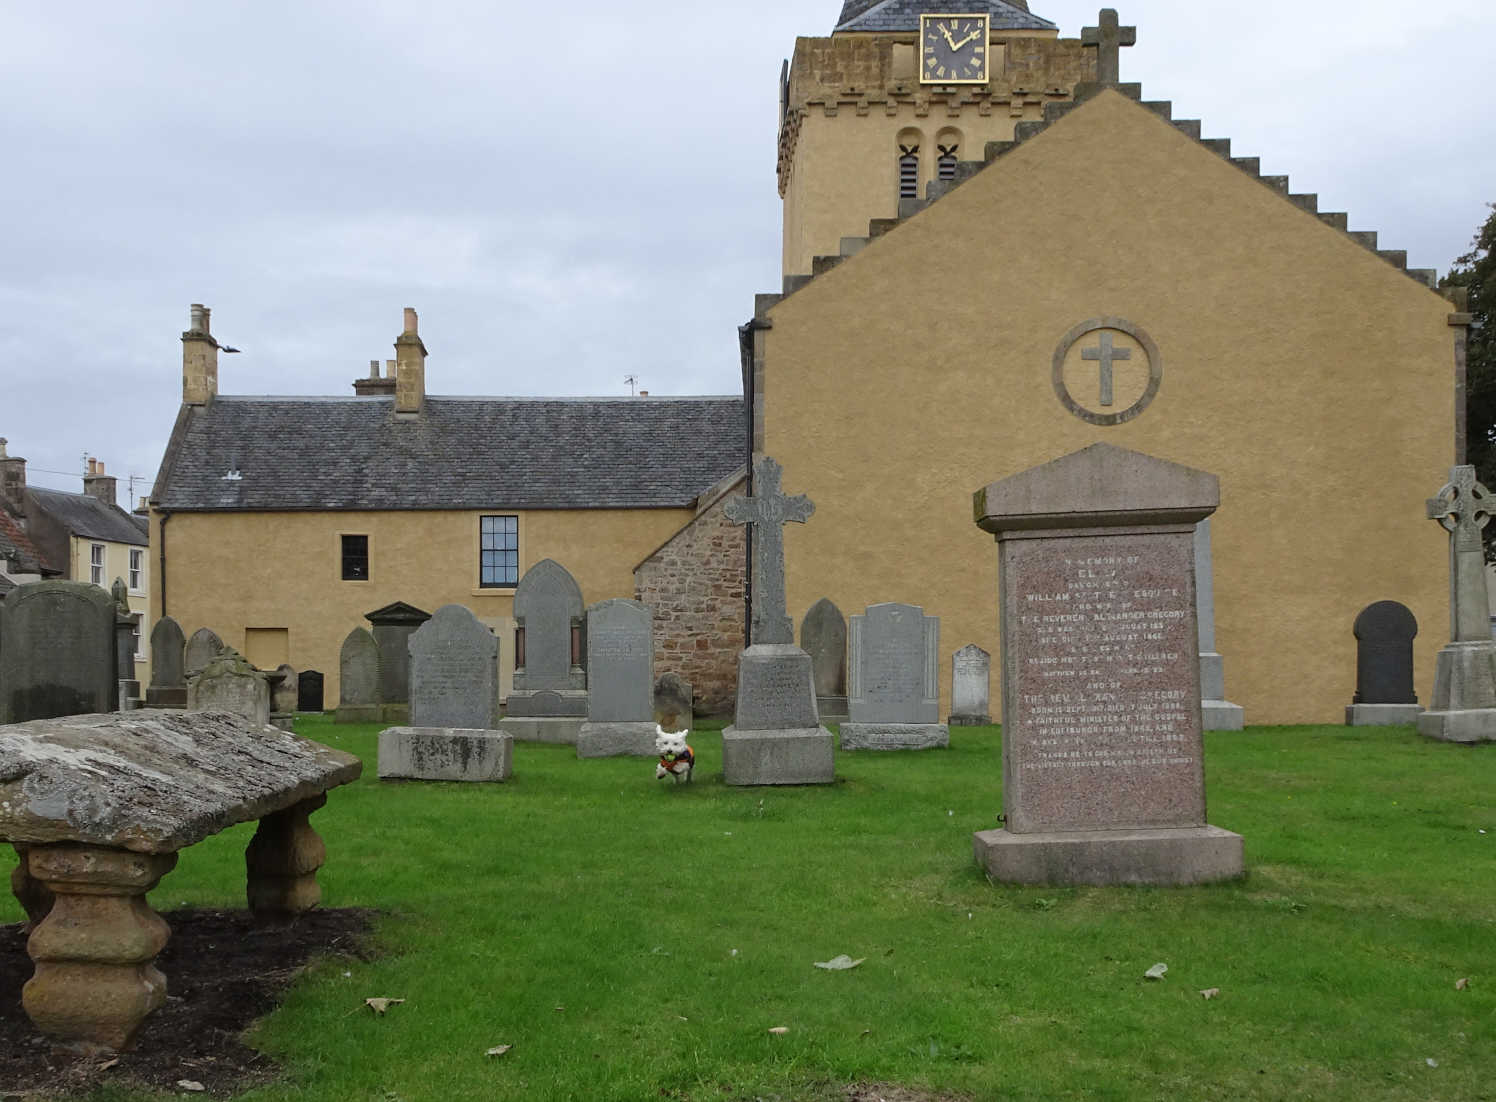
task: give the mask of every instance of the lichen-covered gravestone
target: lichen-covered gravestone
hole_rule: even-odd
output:
[[[847,716],[847,633],[846,620],[837,606],[827,598],[820,598],[807,612],[800,627],[800,647],[811,657],[818,712],[821,722],[846,720]]]
[[[951,711],[948,721],[952,726],[979,726],[991,724],[990,705],[990,653],[975,644],[969,644],[952,655],[952,678]]]
[[[187,688],[185,676],[185,637],[181,627],[173,618],[164,615],[153,627],[150,637],[151,681],[146,694],[146,706],[156,708],[185,708],[187,704]]]
[[[187,641],[184,658],[184,671],[187,678],[205,668],[209,663],[227,650],[226,646],[218,635],[208,627],[197,629]]]
[[[1357,685],[1352,704],[1346,707],[1346,724],[1352,726],[1375,726],[1415,723],[1423,708],[1418,704],[1413,679],[1413,641],[1418,631],[1416,619],[1407,607],[1396,601],[1386,600],[1372,603],[1358,615],[1352,628],[1357,642]]]
[[[366,629],[354,628],[345,639],[340,651],[339,703],[335,718],[336,723],[378,722],[381,717],[380,684],[380,649],[373,635]]]
[[[498,717],[498,638],[464,606],[452,604],[441,608],[411,636],[409,643],[410,663],[410,727],[495,730]]]
[[[270,715],[272,724],[284,730],[291,730],[295,713],[298,709],[299,683],[298,673],[289,663],[282,663],[270,677]]]
[[[109,593],[94,585],[63,581],[46,581],[22,585],[11,591],[0,606],[0,723],[16,723],[28,720],[117,710],[119,689],[116,632],[116,606]]]
[[[577,751],[579,757],[601,757],[625,755],[653,756],[654,752],[652,615],[648,607],[639,602],[620,598],[599,602],[589,607],[587,621],[588,681],[588,716],[578,732]]]
[[[889,750],[942,748],[949,745],[948,726],[939,722],[938,658],[939,644],[939,617],[926,616],[921,607],[896,603],[870,605],[863,614],[849,618],[849,720],[840,727],[841,749]]]
[[[587,710],[586,675],[582,665],[583,619],[586,611],[581,590],[572,575],[561,564],[547,558],[531,567],[518,582],[514,600],[516,666],[501,728],[524,740],[575,745]]]
[[[225,712],[240,716],[262,727],[270,722],[270,691],[268,679],[235,652],[228,650],[209,663],[207,667],[188,681],[188,708],[193,711]]]

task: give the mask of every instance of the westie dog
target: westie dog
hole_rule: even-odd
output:
[[[656,780],[671,776],[678,783],[691,781],[694,768],[694,754],[686,741],[686,732],[667,732],[657,724],[655,746],[660,758],[656,771]]]

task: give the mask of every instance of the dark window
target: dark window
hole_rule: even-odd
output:
[[[342,566],[341,575],[343,580],[369,580],[369,570],[368,536],[364,535],[342,535],[341,540],[341,560]]]
[[[905,146],[901,145],[899,163],[899,198],[917,198],[918,192],[919,145]]]
[[[518,561],[517,516],[482,516],[480,522],[480,587],[515,587],[518,580]]]
[[[954,178],[958,160],[958,149],[957,145],[945,146],[938,146],[939,154],[937,165],[937,178],[941,180],[949,180]]]

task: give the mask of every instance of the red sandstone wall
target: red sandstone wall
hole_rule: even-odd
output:
[[[745,529],[728,523],[723,516],[724,495],[634,570],[635,598],[653,609],[655,677],[671,671],[692,682],[695,708],[696,715],[731,715],[735,706],[737,661],[744,644]]]

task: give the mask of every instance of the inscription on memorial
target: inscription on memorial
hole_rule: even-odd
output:
[[[814,697],[810,687],[811,675],[809,662],[756,662],[740,664],[740,676],[743,680],[735,723],[741,729],[802,728],[817,727],[819,720],[813,706]]]
[[[1060,829],[1077,824],[1125,827],[1203,822],[1200,779],[1202,771],[1189,539],[1171,535],[1015,541],[1006,548],[1004,585],[1012,664],[1010,782],[1023,788],[1023,830]]]

